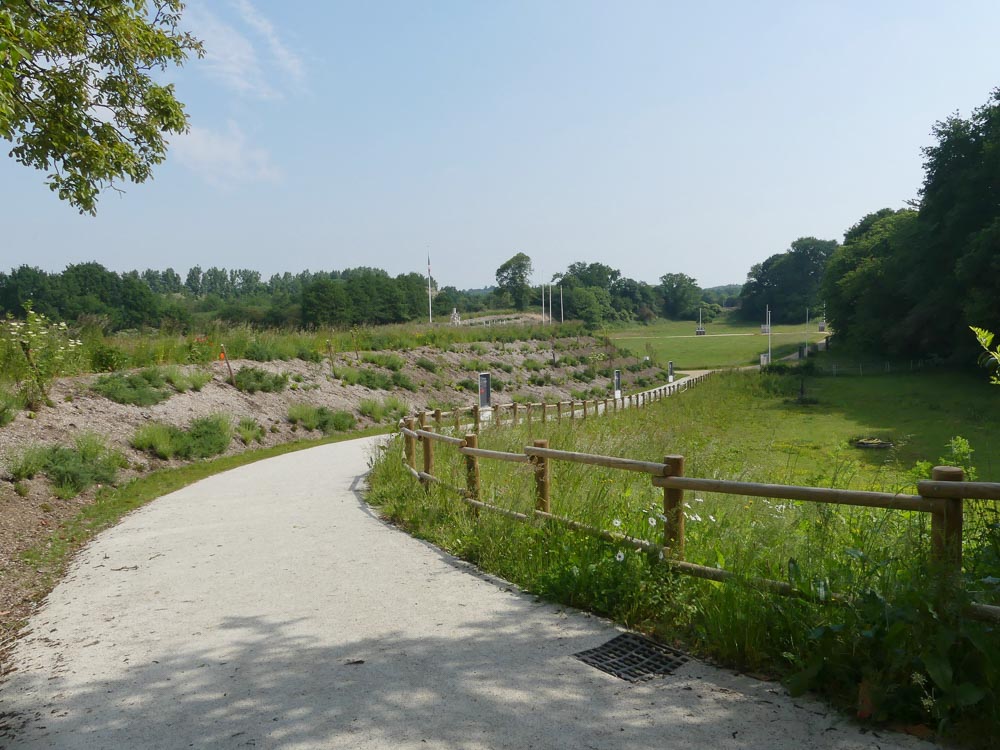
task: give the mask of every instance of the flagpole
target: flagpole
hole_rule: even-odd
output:
[[[432,311],[432,300],[431,277],[431,267],[429,254],[428,252],[427,261],[428,292],[428,306],[429,324],[433,324]]]

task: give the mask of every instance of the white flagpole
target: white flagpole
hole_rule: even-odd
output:
[[[560,284],[560,306],[561,318],[560,322],[564,324],[564,316],[563,293],[563,289]]]
[[[543,284],[541,287],[541,298],[542,324],[545,325],[545,288]]]
[[[431,267],[430,258],[428,252],[427,261],[428,292],[428,305],[429,323],[433,324],[432,313],[432,299],[431,276]]]

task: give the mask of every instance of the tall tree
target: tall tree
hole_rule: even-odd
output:
[[[671,319],[697,319],[699,305],[702,297],[701,291],[695,279],[683,273],[668,273],[660,278],[660,285],[656,288],[660,296],[661,311],[664,317]]]
[[[157,82],[153,71],[182,63],[191,52],[201,55],[201,43],[178,27],[183,3],[178,0],[104,0],[100,2],[70,2],[66,0],[5,0],[0,7],[0,137],[14,144],[11,156],[24,165],[48,171],[48,186],[82,213],[95,213],[99,192],[124,180],[143,183],[166,155],[165,133],[181,133],[187,129],[187,119],[171,85]]]
[[[530,257],[520,251],[500,266],[496,272],[496,279],[498,287],[501,291],[509,295],[514,306],[518,310],[524,310],[527,306],[530,293],[529,280],[533,270]]]
[[[837,240],[821,240],[814,237],[803,237],[794,241],[786,252],[773,255],[763,262],[752,267],[740,294],[741,304],[741,317],[748,320],[763,320],[767,306],[771,308],[773,322],[798,322],[804,319],[807,307],[814,310],[820,305],[819,292],[827,261],[838,246]]]

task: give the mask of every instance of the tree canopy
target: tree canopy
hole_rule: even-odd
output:
[[[0,7],[0,137],[14,144],[10,155],[24,165],[48,172],[47,182],[52,190],[82,213],[95,213],[99,192],[124,180],[140,183],[150,178],[152,167],[164,160],[166,152],[165,133],[181,133],[187,129],[187,118],[171,84],[156,83],[151,72],[182,63],[190,53],[201,54],[200,42],[178,27],[183,4],[180,0],[107,0],[86,3],[67,0],[5,0]]]
[[[530,293],[529,281],[532,271],[531,259],[524,252],[519,252],[502,264],[496,271],[497,286],[502,293],[508,294],[513,305],[518,310],[524,310],[527,306]]]
[[[772,322],[777,323],[799,322],[805,319],[807,308],[815,311],[820,304],[820,287],[827,262],[839,244],[834,240],[821,240],[814,237],[803,237],[792,242],[789,250],[771,256],[761,263],[753,266],[750,270],[740,295],[741,303],[741,316],[747,320],[763,320],[768,305],[772,312]]]

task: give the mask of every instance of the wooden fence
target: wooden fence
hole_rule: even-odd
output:
[[[686,390],[703,382],[710,374],[704,374],[686,377],[676,382],[617,398],[570,400],[553,403],[516,403],[500,404],[490,408],[490,420],[496,423],[516,425],[522,422],[557,420],[579,418],[583,419],[601,414],[611,413],[630,408],[642,408],[667,397]],[[476,405],[450,410],[420,411],[412,417],[422,429],[432,424],[439,430],[446,425],[460,431],[464,425],[471,425],[478,433],[485,419],[484,411]],[[404,424],[406,420],[400,420],[400,426]]]
[[[436,432],[422,420],[409,416],[400,428],[404,443],[404,459],[410,474],[424,484],[437,483],[450,489],[472,508],[500,513],[523,523],[543,519],[632,548],[648,551],[662,550],[664,563],[683,574],[721,582],[735,577],[733,572],[685,561],[685,517],[683,511],[683,493],[687,490],[929,513],[931,517],[931,558],[949,575],[959,579],[962,565],[963,507],[964,499],[1000,500],[1000,483],[964,482],[961,468],[936,466],[930,480],[918,482],[916,495],[742,482],[684,476],[684,456],[667,454],[661,463],[551,449],[546,440],[538,440],[518,453],[480,449],[475,431],[461,438]],[[554,460],[649,474],[653,487],[662,488],[664,516],[662,546],[623,534],[600,529],[551,512],[551,464]],[[481,459],[525,463],[532,467],[535,477],[535,509],[530,515],[482,502],[479,463]],[[451,485],[434,475],[434,449],[436,442],[452,446],[465,456],[465,487]],[[750,583],[775,593],[809,598],[809,594],[786,582],[758,578]],[[969,614],[981,619],[1000,621],[1000,606],[973,603]],[[653,390],[648,403],[673,391]],[[417,468],[417,442],[422,445],[422,471]],[[435,423],[440,425],[444,415],[434,411]],[[511,421],[517,421],[517,409],[513,409]],[[547,410],[540,411],[542,422]]]

